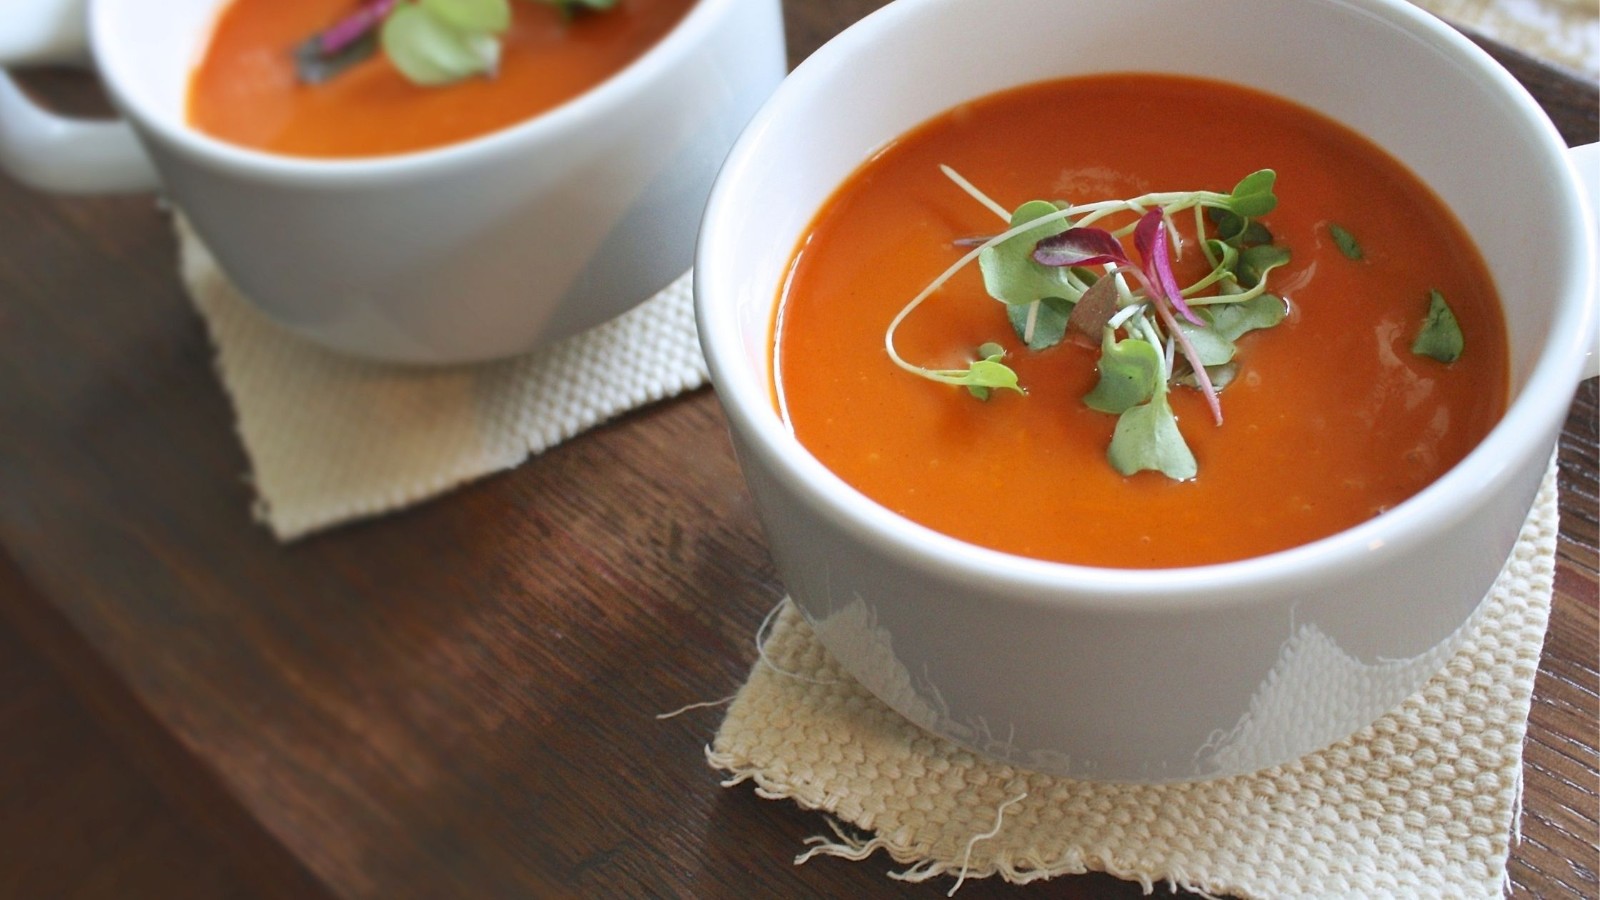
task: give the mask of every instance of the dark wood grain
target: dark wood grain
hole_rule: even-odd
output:
[[[826,830],[820,816],[719,786],[702,753],[722,713],[703,709],[662,721],[656,714],[730,694],[745,677],[756,624],[781,595],[711,395],[703,392],[629,415],[519,468],[413,509],[282,548],[247,517],[246,467],[202,330],[176,283],[169,225],[149,198],[52,199],[0,182],[0,612],[60,673],[133,762],[268,895],[361,897],[616,896],[937,896],[948,884],[906,885],[884,879],[888,861],[789,863],[806,836]],[[1580,389],[1561,444],[1562,527],[1556,602],[1527,742],[1525,834],[1510,863],[1517,894],[1532,897],[1594,897],[1600,761],[1596,546],[1596,392],[1593,380]],[[1596,139],[1595,88],[1490,46],[1538,96],[1571,142]],[[797,0],[787,4],[792,60],[879,3],[867,0]],[[1028,887],[968,882],[961,896],[1140,897],[1139,887],[1095,875]],[[39,92],[79,104],[82,80],[51,74],[34,81]]]
[[[0,897],[90,900],[156,896],[166,900],[254,900],[248,880],[217,855],[213,842],[170,809],[158,789],[132,769],[117,745],[107,739],[62,681],[0,620],[0,762]]]

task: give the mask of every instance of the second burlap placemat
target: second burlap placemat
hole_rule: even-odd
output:
[[[860,860],[881,849],[903,867],[892,877],[917,880],[995,876],[1017,883],[1098,870],[1151,887],[1158,883],[1240,898],[1353,897],[1500,897],[1519,813],[1522,746],[1553,590],[1558,505],[1552,469],[1507,565],[1494,585],[1463,646],[1426,686],[1371,726],[1323,751],[1252,775],[1156,786],[1096,783],[1040,774],[990,760],[922,731],[878,701],[835,664],[792,604],[783,605],[752,674],[735,699],[707,754],[712,765],[730,774],[727,786],[752,780],[761,795],[828,812],[839,825],[797,860],[826,854]]]
[[[697,342],[688,274],[625,315],[545,350],[500,362],[439,368],[382,365],[335,354],[277,327],[253,308],[228,281],[204,246],[180,218],[177,222],[181,276],[212,337],[218,370],[233,406],[258,499],[255,513],[279,539],[288,540],[346,521],[381,514],[427,499],[475,478],[506,469],[625,411],[701,386],[708,376]]]

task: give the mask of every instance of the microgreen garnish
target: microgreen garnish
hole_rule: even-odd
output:
[[[1047,297],[1031,303],[1007,304],[1008,318],[1018,338],[1024,342],[1030,350],[1039,351],[1055,345],[1065,337],[1068,331],[1070,316],[1077,306],[1071,302],[1061,297]]]
[[[1031,201],[1018,207],[1008,220],[1014,229],[1042,219],[1045,224],[1018,232],[1008,239],[996,243],[992,240],[981,247],[979,259],[986,289],[993,297],[1009,304],[1026,304],[1046,298],[1075,298],[1068,269],[1039,264],[1034,258],[1035,247],[1043,239],[1068,231],[1068,227],[1057,206],[1046,201]]]
[[[1162,379],[1165,367],[1160,350],[1146,340],[1132,337],[1119,341],[1114,338],[1113,329],[1105,329],[1100,359],[1097,365],[1099,379],[1095,387],[1082,399],[1089,408],[1102,412],[1119,415],[1152,398]]]
[[[1429,357],[1446,364],[1456,361],[1462,354],[1464,347],[1464,339],[1456,318],[1440,291],[1433,289],[1430,293],[1429,307],[1422,326],[1411,347],[1412,354]]]
[[[1091,346],[1119,310],[1119,295],[1115,278],[1095,279],[1095,281],[1071,309],[1067,324],[1069,331],[1081,335]]]
[[[448,84],[471,76],[492,74],[498,67],[501,46],[499,36],[510,24],[510,0],[417,0],[399,4],[383,23],[380,34],[383,50],[398,70],[414,83],[426,86]]]
[[[1364,259],[1364,252],[1361,246],[1354,236],[1346,229],[1336,223],[1328,222],[1327,227],[1330,235],[1336,246],[1345,257],[1353,261],[1359,261]]]
[[[323,82],[382,49],[399,71],[413,83],[429,86],[447,84],[477,75],[491,75],[497,70],[501,51],[501,35],[511,26],[511,0],[365,0],[349,15],[298,45],[294,51],[297,74],[301,81],[312,84]],[[566,19],[578,11],[603,11],[614,7],[618,0],[537,0],[558,8]]]
[[[297,77],[306,84],[318,84],[328,80],[375,53],[378,48],[378,29],[397,4],[397,0],[366,0],[353,12],[330,27],[301,42],[294,50]]]
[[[1114,468],[1125,477],[1146,470],[1158,471],[1172,479],[1181,481],[1194,478],[1198,472],[1197,462],[1177,426],[1164,388],[1145,404],[1131,408],[1119,416],[1108,451],[1108,458]]]
[[[980,400],[987,400],[991,389],[1009,389],[1022,394],[1015,372],[1000,362],[1006,352],[1001,345],[990,342],[979,346],[977,353],[979,358],[971,362],[966,371],[954,370],[950,373],[959,379],[954,382],[966,386],[969,392]]]
[[[1153,193],[1130,199],[1074,204],[1032,200],[1009,212],[953,170],[941,167],[947,176],[977,201],[1007,221],[1008,230],[987,238],[956,242],[971,248],[899,311],[885,334],[886,351],[899,367],[927,379],[960,386],[985,399],[993,386],[1023,390],[996,346],[986,345],[967,369],[928,369],[905,361],[895,349],[894,334],[903,321],[962,268],[978,262],[987,294],[1007,305],[1008,318],[1019,339],[1033,352],[1050,348],[1070,334],[1099,349],[1098,383],[1083,399],[1091,409],[1119,416],[1107,458],[1124,476],[1151,469],[1178,481],[1193,478],[1198,471],[1167,397],[1171,385],[1187,385],[1201,391],[1218,426],[1223,420],[1217,393],[1237,372],[1235,340],[1250,331],[1275,326],[1286,317],[1286,302],[1265,290],[1270,272],[1289,262],[1289,253],[1256,218],[1272,212],[1277,202],[1273,170],[1251,172],[1228,193],[1209,191]],[[1173,246],[1182,243],[1176,216],[1193,211],[1193,231],[1211,271],[1184,288],[1173,270]],[[1113,229],[1099,224],[1121,214],[1136,217]],[[1137,262],[1126,250],[1122,240],[1131,235]]]
[[[618,0],[541,0],[539,1],[557,7],[564,17],[569,18],[582,11],[603,11],[608,10],[616,6]]]

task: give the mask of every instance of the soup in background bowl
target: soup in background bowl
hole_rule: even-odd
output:
[[[332,159],[284,155],[227,143],[196,128],[189,119],[190,85],[227,0],[163,0],[156,15],[147,0],[86,0],[70,0],[39,0],[29,8],[34,20],[54,21],[36,59],[81,59],[85,36],[93,62],[125,123],[83,123],[37,109],[0,71],[0,167],[19,180],[42,189],[75,192],[158,189],[173,201],[243,296],[278,325],[340,352],[384,361],[449,365],[505,357],[548,345],[625,313],[683,274],[691,264],[695,224],[719,165],[742,128],[784,75],[785,57],[780,0],[694,0],[687,12],[637,58],[568,101],[481,136],[417,152]],[[437,114],[438,96],[482,86],[470,83],[433,88],[423,115]]]
[[[298,71],[298,48],[357,9],[347,0],[230,0],[218,17],[194,75],[189,100],[189,119],[196,128],[220,139],[269,152],[312,157],[362,157],[419,151],[477,137],[520,123],[590,91],[647,52],[680,22],[696,0],[628,0],[600,11],[570,12],[545,2],[515,1],[493,73],[468,76],[446,85],[416,85],[379,52],[308,84]]]
[[[924,728],[1017,764],[1074,777],[1143,782],[1202,778],[1257,770],[1319,749],[1369,724],[1426,681],[1452,652],[1514,544],[1542,477],[1594,334],[1594,234],[1571,163],[1550,122],[1512,78],[1458,33],[1405,4],[1383,0],[1248,0],[1219,17],[1213,3],[1144,0],[1111,6],[1049,0],[898,0],[842,34],[792,73],[736,145],[711,194],[697,253],[696,298],[702,345],[781,579],[825,646],[865,687]],[[1298,546],[1227,563],[1159,569],[1101,567],[1044,561],[975,545],[914,523],[846,484],[798,441],[774,406],[772,323],[796,247],[835,191],[863,164],[927,121],[978,98],[1052,79],[1132,72],[1228,81],[1316,111],[1382,148],[1439,198],[1479,250],[1503,305],[1509,388],[1504,415],[1460,461],[1415,495],[1375,517]],[[1174,153],[1202,152],[1173,135]],[[1232,184],[1158,186],[1227,190]],[[1250,41],[1239,43],[1239,23],[1250,23]]]

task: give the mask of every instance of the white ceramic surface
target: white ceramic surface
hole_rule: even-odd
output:
[[[420,363],[461,363],[524,352],[608,320],[647,298],[690,267],[694,229],[715,172],[736,136],[784,74],[785,56],[779,0],[701,0],[669,35],[628,68],[575,100],[512,128],[450,147],[399,156],[347,161],[304,160],[241,149],[197,133],[184,120],[186,87],[222,0],[164,0],[156,16],[146,0],[89,0],[86,25],[94,61],[132,128],[59,119],[32,106],[0,72],[0,165],[20,179],[47,190],[100,191],[159,186],[186,213],[230,277],[271,319],[331,347],[364,357]],[[83,0],[53,0],[0,23],[0,65],[75,56],[81,51]]]
[[[1318,749],[1363,727],[1423,683],[1448,655],[1509,552],[1544,472],[1575,385],[1595,344],[1595,232],[1569,155],[1547,118],[1513,79],[1461,35],[1407,4],[1385,0],[1238,0],[1225,8],[1200,0],[898,0],[842,34],[792,73],[736,145],[711,195],[697,252],[697,304],[703,348],[780,575],[830,651],[871,690],[922,727],[1019,764],[1077,777],[1126,781],[1183,780],[1251,771]],[[1022,559],[958,542],[905,520],[868,500],[832,475],[794,441],[772,408],[768,361],[774,302],[797,238],[826,197],[855,167],[898,134],[963,100],[1043,78],[1119,70],[1175,72],[1238,81],[1319,109],[1383,144],[1437,191],[1480,243],[1506,303],[1512,349],[1513,404],[1503,421],[1468,458],[1423,493],[1373,521],[1311,545],[1239,563],[1165,571],[1106,570]]]

